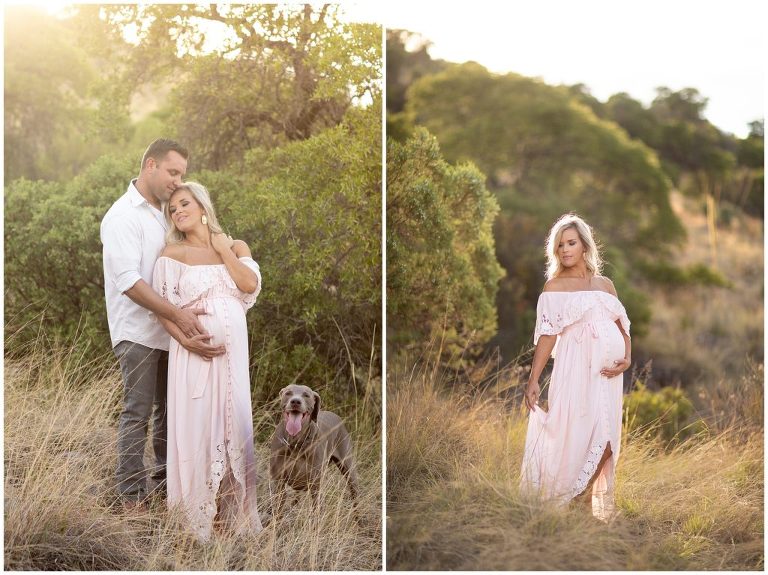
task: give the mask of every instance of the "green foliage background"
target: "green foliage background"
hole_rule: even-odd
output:
[[[208,187],[226,231],[247,242],[262,271],[265,285],[256,306],[248,314],[254,400],[261,404],[272,400],[281,387],[297,379],[321,391],[330,407],[351,412],[361,399],[374,408],[366,412],[381,414],[381,159],[381,29],[378,25],[345,23],[337,6],[83,5],[58,18],[19,6],[6,10],[5,303],[7,354],[20,356],[41,331],[50,339],[71,342],[88,357],[110,361],[99,234],[100,219],[136,175],[144,148],[156,137],[178,137],[192,152],[187,177]],[[201,51],[207,31],[203,20],[224,26],[230,35],[214,52]],[[138,45],[125,39],[125,26],[138,22]],[[24,33],[38,24],[49,32],[43,36]],[[32,57],[55,48],[55,60]]]
[[[405,345],[414,341],[443,340],[443,350],[447,356],[461,357],[464,348],[486,342],[496,331],[496,316],[493,303],[498,281],[503,272],[495,258],[492,227],[499,205],[485,187],[483,175],[471,163],[452,167],[443,158],[436,139],[424,129],[419,129],[402,145],[392,139],[388,143],[387,166],[387,309],[391,341]]]
[[[682,268],[672,258],[686,240],[685,229],[672,209],[670,198],[675,189],[700,200],[715,232],[720,220],[739,213],[763,217],[763,120],[752,122],[750,135],[742,140],[720,131],[702,116],[708,100],[692,88],[675,91],[662,87],[649,107],[621,92],[600,103],[584,85],[555,86],[513,73],[494,74],[475,62],[460,64],[430,59],[428,41],[414,32],[387,30],[387,133],[393,157],[388,159],[388,174],[407,170],[422,157],[413,144],[428,133],[438,142],[442,161],[448,166],[472,164],[498,209],[491,237],[485,240],[493,249],[504,274],[486,273],[489,284],[498,287],[471,301],[476,309],[486,310],[488,294],[495,298],[496,322],[490,313],[485,329],[475,333],[488,352],[499,349],[503,363],[514,361],[530,351],[537,298],[545,279],[544,240],[551,225],[562,213],[577,212],[593,226],[606,263],[603,273],[613,280],[632,321],[633,335],[642,338],[648,331],[652,315],[650,294],[655,286],[713,286],[731,290],[732,284],[715,269],[702,263]],[[396,294],[398,310],[417,307],[437,324],[449,308],[442,302],[436,302],[428,290],[418,289]],[[394,349],[426,345],[425,333],[409,330],[390,305],[388,323],[398,327],[388,337]],[[393,251],[388,243],[388,278],[413,256]],[[421,262],[420,274],[446,257],[435,249],[432,260]],[[414,180],[410,188],[416,202],[424,193]],[[642,358],[642,343],[634,348]],[[401,145],[411,152],[399,155]],[[388,201],[406,202],[389,196]]]

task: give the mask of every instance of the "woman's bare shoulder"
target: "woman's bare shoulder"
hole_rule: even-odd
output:
[[[566,283],[563,278],[556,278],[558,277],[547,280],[542,289],[543,292],[558,291],[566,291],[563,289]]]
[[[179,244],[167,244],[161,253],[159,257],[166,257],[180,261],[184,263],[185,253],[185,249],[183,245]]]
[[[606,291],[614,295],[617,295],[615,287],[611,279],[607,277],[603,276],[596,276],[592,279],[595,283],[597,288],[603,291]]]

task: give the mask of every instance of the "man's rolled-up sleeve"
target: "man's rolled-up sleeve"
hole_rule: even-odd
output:
[[[143,279],[140,273],[141,256],[142,252],[141,239],[141,231],[138,225],[129,218],[125,217],[116,217],[105,223],[102,234],[105,281],[112,281],[122,294],[135,285],[139,280]]]

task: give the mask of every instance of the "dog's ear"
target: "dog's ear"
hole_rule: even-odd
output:
[[[321,399],[318,393],[313,391],[313,396],[314,394],[315,401],[312,414],[311,419],[316,422],[320,411]]]

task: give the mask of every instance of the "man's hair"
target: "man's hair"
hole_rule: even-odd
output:
[[[184,159],[188,159],[189,153],[187,149],[174,140],[159,138],[152,142],[145,151],[141,163],[141,170],[145,167],[148,159],[153,158],[156,163],[160,163],[170,151],[174,151],[181,155]]]

